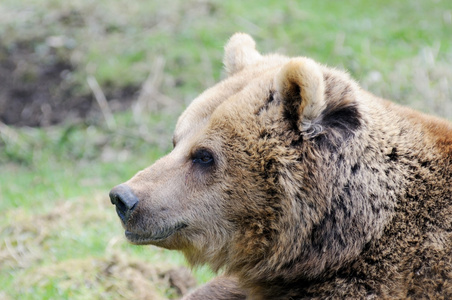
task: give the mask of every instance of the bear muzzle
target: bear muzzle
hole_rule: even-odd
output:
[[[116,211],[125,229],[125,236],[132,244],[152,244],[163,241],[171,236],[178,231],[187,227],[187,223],[180,221],[168,224],[166,221],[154,223],[145,220],[151,216],[146,214],[146,209],[144,212],[137,207],[140,201],[129,186],[125,184],[120,184],[112,189],[109,194],[111,202],[116,207]],[[157,219],[163,220],[162,217]],[[144,221],[145,226],[142,225]],[[146,230],[143,229],[144,226]]]

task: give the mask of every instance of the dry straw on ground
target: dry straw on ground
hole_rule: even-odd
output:
[[[196,282],[187,268],[156,263],[152,264],[129,256],[121,249],[120,244],[125,242],[122,237],[116,236],[111,238],[109,243],[105,245],[105,253],[100,257],[92,256],[88,257],[61,259],[52,256],[53,240],[58,239],[63,239],[63,243],[72,243],[72,247],[78,247],[78,237],[86,226],[105,226],[114,221],[114,214],[109,214],[107,209],[111,208],[108,202],[104,197],[94,197],[94,199],[78,199],[78,201],[67,201],[59,203],[48,213],[31,215],[20,209],[8,212],[8,224],[0,227],[0,234],[3,238],[0,244],[0,269],[7,270],[15,269],[18,275],[14,280],[14,285],[23,292],[30,291],[34,289],[44,289],[50,285],[56,287],[62,295],[68,295],[82,291],[87,295],[96,299],[110,298],[117,299],[165,299],[162,295],[172,298],[180,296],[195,286]],[[0,294],[0,300],[7,296]]]

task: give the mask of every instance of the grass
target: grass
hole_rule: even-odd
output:
[[[124,0],[109,1],[5,0],[0,3],[0,50],[16,51],[23,42],[30,46],[33,60],[69,62],[74,68],[63,79],[62,84],[72,86],[79,95],[92,94],[87,82],[88,75],[94,77],[108,96],[110,90],[134,87],[141,92],[133,95],[135,101],[130,110],[112,115],[114,121],[107,124],[101,115],[93,115],[81,122],[69,121],[63,125],[41,128],[17,128],[0,124],[0,286],[0,299],[139,299],[176,298],[192,285],[188,276],[177,279],[185,262],[179,254],[152,247],[129,246],[122,236],[122,230],[107,195],[110,188],[122,182],[169,151],[171,146],[171,133],[178,115],[196,95],[223,77],[221,61],[223,44],[233,32],[242,31],[253,35],[261,52],[278,52],[290,55],[307,55],[323,63],[346,69],[366,88],[379,95],[452,120],[452,1],[411,1],[302,1],[219,1],[177,0],[163,6],[159,1],[132,2]],[[194,273],[199,285],[213,276],[206,268]],[[24,61],[23,67],[31,69],[21,81],[37,76],[32,62]],[[122,99],[109,99],[109,106],[120,104]],[[0,52],[0,61],[5,58],[5,52]]]
[[[170,7],[163,7],[158,0],[132,4],[124,0],[90,2],[86,0],[63,2],[54,0],[34,1],[5,0],[0,7],[4,17],[0,23],[0,34],[6,38],[4,43],[11,46],[20,41],[32,41],[38,56],[47,57],[51,54],[71,62],[78,69],[65,79],[78,86],[81,92],[87,92],[86,77],[93,74],[102,87],[140,86],[150,72],[157,57],[164,57],[166,65],[161,92],[186,104],[201,91],[222,77],[221,67],[222,47],[229,36],[236,31],[248,32],[255,37],[262,52],[278,51],[290,55],[306,55],[324,63],[348,69],[356,78],[363,79],[371,70],[382,72],[384,79],[394,66],[419,55],[426,49],[434,48],[440,60],[449,58],[452,47],[451,32],[452,4],[448,1],[417,0],[385,1],[305,1],[301,4],[296,1],[220,1],[175,0]],[[51,43],[58,37],[61,43]]]

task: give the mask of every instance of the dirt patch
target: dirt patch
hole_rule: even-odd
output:
[[[23,126],[47,126],[61,123],[70,120],[78,120],[97,117],[101,111],[92,94],[88,92],[81,92],[80,87],[75,84],[72,78],[76,67],[72,65],[68,58],[71,50],[62,47],[56,48],[49,47],[48,42],[40,40],[18,42],[7,47],[0,44],[0,121],[8,125]],[[128,87],[120,89],[107,87],[104,91],[109,99],[122,99],[113,106],[114,110],[121,110],[129,107],[137,92],[138,87]]]

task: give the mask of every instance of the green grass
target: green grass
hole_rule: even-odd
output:
[[[38,55],[45,57],[53,49],[48,36],[62,37],[63,43],[57,47],[57,56],[69,60],[79,67],[68,80],[80,87],[81,91],[89,91],[85,77],[90,74],[97,78],[101,86],[139,86],[152,70],[156,57],[163,56],[167,62],[162,92],[171,97],[188,101],[195,95],[222,76],[221,67],[222,47],[232,32],[241,31],[252,34],[257,40],[258,48],[264,52],[278,51],[292,55],[306,55],[327,64],[346,68],[356,77],[361,79],[374,69],[386,75],[396,64],[420,54],[426,48],[438,48],[438,59],[449,57],[452,48],[451,29],[451,17],[452,5],[450,1],[411,0],[393,1],[276,1],[272,0],[256,1],[172,1],[170,6],[166,7],[159,1],[148,1],[132,4],[124,0],[91,2],[84,0],[66,2],[53,0],[33,1],[4,0],[0,6],[3,18],[0,22],[0,35],[5,38],[5,43],[12,45],[18,41],[32,40]]]
[[[195,1],[171,1],[171,5],[164,5],[159,1],[111,1],[5,0],[0,3],[0,46],[14,51],[20,43],[29,43],[37,58],[70,61],[74,68],[63,84],[73,85],[81,96],[92,92],[85,81],[88,75],[94,76],[105,91],[133,86],[140,88],[149,75],[159,78],[155,93],[145,103],[147,107],[142,114],[129,111],[114,114],[114,125],[107,126],[102,118],[89,118],[82,122],[44,128],[17,128],[0,125],[0,296],[7,299],[108,299],[145,298],[151,295],[140,291],[139,286],[168,298],[177,298],[177,292],[165,276],[169,270],[185,264],[180,254],[151,247],[130,246],[123,237],[122,229],[108,198],[108,189],[126,180],[170,150],[172,129],[180,112],[198,94],[224,76],[222,65],[223,45],[233,32],[240,31],[254,35],[259,51],[309,56],[323,63],[346,69],[364,86],[377,94],[424,111],[452,119],[452,1],[356,1]],[[199,283],[213,277],[206,268],[195,273]],[[159,70],[156,66],[159,59],[164,59],[164,70]]]

